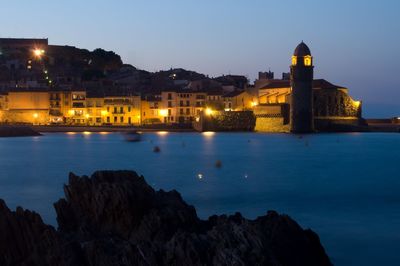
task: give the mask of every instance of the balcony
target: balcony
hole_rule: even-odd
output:
[[[74,102],[72,105],[72,107],[77,108],[84,108],[85,107],[83,102]]]

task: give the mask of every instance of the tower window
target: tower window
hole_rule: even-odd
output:
[[[312,60],[311,56],[305,56],[304,59],[304,65],[307,66],[311,66],[312,64]]]
[[[297,56],[292,56],[292,65],[295,66],[297,65]]]

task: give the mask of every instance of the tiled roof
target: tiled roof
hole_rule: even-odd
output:
[[[290,81],[288,80],[271,80],[269,83],[261,87],[260,89],[265,89],[284,88],[290,88]],[[333,89],[342,88],[342,87],[335,85],[331,83],[324,79],[314,79],[312,84],[313,88],[328,89]]]
[[[225,94],[221,97],[227,98],[234,97],[239,95],[245,91],[239,90],[235,90],[237,91],[233,91]]]

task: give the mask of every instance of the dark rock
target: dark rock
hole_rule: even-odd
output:
[[[322,266],[331,264],[316,234],[310,230],[304,230],[289,217],[272,211],[254,220],[245,219],[238,213],[231,216],[212,216],[206,221],[198,219],[194,208],[184,202],[179,193],[175,191],[166,192],[162,190],[156,191],[147,184],[142,176],[130,171],[100,171],[93,174],[90,178],[86,176],[79,177],[71,173],[69,179],[69,184],[64,187],[65,199],[60,199],[55,205],[59,227],[57,231],[50,226],[44,224],[38,214],[18,208],[16,212],[11,212],[6,206],[4,202],[0,200],[0,265],[181,265],[315,265]]]
[[[42,135],[38,132],[27,126],[10,126],[2,125],[4,126],[0,126],[0,137],[14,137],[33,136],[40,136]]]

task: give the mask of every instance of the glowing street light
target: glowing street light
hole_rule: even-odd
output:
[[[35,119],[38,118],[38,113],[34,113],[33,116]]]
[[[205,112],[207,116],[208,115],[209,116],[213,114],[214,111],[210,108],[206,108]]]
[[[168,110],[166,109],[163,109],[159,110],[159,115],[163,117],[169,116],[168,115]]]
[[[38,58],[40,58],[44,55],[45,51],[42,49],[34,49],[33,51],[34,55]]]

